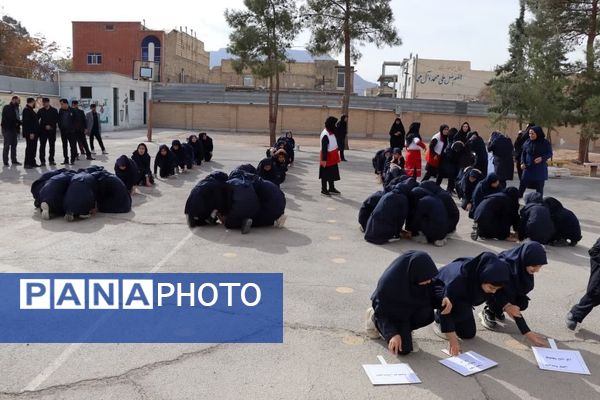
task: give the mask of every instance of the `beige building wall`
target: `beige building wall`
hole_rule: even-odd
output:
[[[257,133],[268,133],[268,109],[266,105],[228,104],[185,104],[160,102],[153,105],[153,122],[155,127],[195,130],[210,130]],[[409,112],[400,115],[407,130],[412,121],[421,122],[421,132],[425,140],[429,140],[434,133],[438,131],[441,124],[446,124],[459,128],[464,121],[469,122],[473,130],[478,130],[486,142],[492,131],[497,130],[508,133],[514,140],[519,130],[516,120],[509,120],[502,124],[493,124],[487,117]],[[322,130],[325,119],[331,115],[339,117],[341,110],[337,108],[302,106],[279,106],[278,131],[290,130],[297,134],[318,135]],[[389,137],[389,129],[396,116],[392,110],[352,109],[350,114],[349,133],[350,138],[380,138],[385,139]],[[577,129],[560,127],[552,136],[554,148],[576,149],[578,145]]]
[[[343,91],[343,86],[337,86],[338,82],[338,72],[343,72],[343,68],[339,68],[337,60],[316,60],[308,63],[292,62],[287,63],[286,69],[280,76],[280,88],[283,90],[305,90],[335,92],[339,92]],[[268,88],[268,79],[263,79],[253,76],[250,70],[246,69],[242,74],[238,74],[233,67],[233,60],[226,59],[221,61],[221,66],[214,67],[210,70],[209,83],[214,84],[222,84],[228,87],[243,87],[257,89],[264,89]]]
[[[209,53],[204,50],[204,43],[188,33],[173,30],[166,35],[166,39],[164,61],[163,79],[165,82],[182,83],[207,83],[209,80]]]
[[[408,74],[404,82],[401,78],[399,95],[401,98],[406,82],[406,98],[432,99],[466,101],[477,101],[487,82],[496,75],[493,71],[472,70],[470,61],[464,61],[423,59],[414,56],[408,63]]]

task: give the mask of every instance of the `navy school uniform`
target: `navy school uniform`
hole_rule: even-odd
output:
[[[576,322],[581,323],[585,318],[596,306],[600,305],[600,239],[598,239],[594,245],[589,251],[591,269],[586,294],[581,299],[578,304],[573,307],[570,312],[570,317]]]
[[[154,175],[157,175],[159,168],[160,170],[159,177],[166,178],[175,174],[176,161],[174,154],[170,150],[168,146],[163,144],[159,147],[159,151],[157,153],[155,157],[154,166]],[[166,154],[162,156],[161,151],[166,149]]]
[[[63,170],[63,171],[47,180],[44,185],[39,191],[38,199],[40,204],[44,202],[48,204],[50,213],[53,215],[64,215],[65,213],[63,202],[64,202],[64,198],[72,178],[75,174],[75,171],[71,170]]]
[[[40,191],[44,186],[49,179],[68,170],[63,168],[64,169],[59,169],[46,172],[43,174],[36,180],[32,184],[30,190],[34,199],[34,206],[39,209],[41,202],[39,199],[39,195]]]
[[[242,175],[226,181],[229,188],[228,193],[227,205],[228,211],[225,222],[225,226],[229,229],[241,228],[242,224],[245,219],[253,218],[260,211],[260,202],[253,185],[253,179]]]
[[[450,194],[446,191],[439,191],[436,197],[441,200],[444,205],[445,210],[448,218],[448,227],[447,232],[450,233],[455,232],[460,219],[460,212],[455,202]]]
[[[106,171],[100,171],[92,173],[98,184],[98,187],[96,199],[98,211],[104,213],[127,213],[131,211],[132,201],[130,194],[130,189],[128,189],[122,179],[119,177]]]
[[[402,346],[400,350],[400,354],[408,354],[413,350],[412,337],[412,331],[428,325],[434,320],[433,310],[436,305],[431,285],[419,285],[419,283],[433,279],[438,272],[436,265],[427,253],[413,250],[407,252],[396,259],[390,265],[383,273],[378,282],[377,287],[371,297],[374,314],[375,325],[387,343],[396,335],[401,335]]]
[[[570,210],[564,207],[560,201],[552,197],[548,197],[543,200],[550,212],[556,231],[554,236],[552,239],[553,242],[564,240],[568,241],[570,246],[576,246],[578,242],[582,239],[581,229],[579,221],[575,214]]]
[[[511,249],[502,252],[498,255],[500,259],[508,264],[510,268],[510,279],[506,285],[499,291],[495,294],[489,297],[486,303],[489,308],[495,316],[502,315],[504,307],[509,303],[518,306],[521,311],[528,309],[529,299],[528,295],[534,288],[534,275],[527,272],[526,267],[540,265],[547,265],[547,260],[546,253],[542,245],[536,242],[527,242]],[[524,318],[516,318],[516,322],[522,334],[527,334],[530,330],[525,322]]]
[[[555,234],[555,228],[549,208],[543,202],[543,198],[541,194],[536,192],[532,192],[525,197],[526,203],[520,212],[520,223],[518,233],[520,242],[526,238],[544,244],[549,244]]]
[[[371,195],[363,202],[358,215],[358,221],[364,232],[369,218],[382,197],[383,197],[384,193],[383,191],[377,191]]]
[[[187,144],[190,145],[193,151],[193,160],[195,164],[199,166],[202,164],[203,156],[203,148],[201,140],[195,135],[191,135],[187,140]],[[194,138],[196,139],[194,142]]]
[[[226,183],[228,176],[222,172],[218,171],[210,174],[199,182],[191,191],[186,202],[184,212],[194,220],[196,225],[202,226],[207,224],[206,220],[210,217],[213,210],[217,210],[220,214],[227,215],[227,209],[228,187]]]
[[[477,228],[478,236],[491,239],[506,240],[510,235],[511,227],[517,232],[520,220],[519,212],[518,193],[518,189],[511,187],[504,191],[486,196],[476,209],[474,213],[474,220],[477,224]]]
[[[263,179],[271,182],[278,186],[281,184],[276,169],[275,162],[270,156],[261,160],[258,165],[256,169],[257,175]],[[269,168],[268,172],[266,168]]]
[[[499,181],[498,177],[495,173],[491,173],[478,183],[473,193],[472,198],[472,207],[468,217],[473,218],[475,211],[479,205],[484,199],[485,197],[495,193],[498,193],[502,191],[500,185],[497,187],[491,187],[492,183]]]
[[[475,132],[470,132],[468,136],[467,147],[475,156],[473,167],[480,171],[483,176],[487,176],[488,172],[488,155],[485,143],[481,137]]]
[[[71,214],[75,216],[90,214],[91,210],[96,209],[96,198],[98,191],[98,184],[92,174],[81,170],[72,177],[68,188],[65,194],[63,202],[63,206],[65,213]]]
[[[469,167],[462,171],[462,176],[461,176],[459,185],[457,187],[457,193],[461,201],[461,208],[466,209],[468,204],[472,204],[473,199],[472,199],[474,191],[478,184],[484,177],[482,173],[477,169],[473,167]],[[472,183],[468,177],[472,177],[476,180]]]
[[[488,151],[493,154],[493,163],[495,172],[502,183],[511,180],[513,180],[514,170],[513,153],[514,149],[512,141],[509,137],[497,132],[493,132],[487,148]]]
[[[213,143],[213,139],[204,133],[200,135],[200,138],[202,142],[203,155],[204,161],[208,162],[212,160],[214,147]]]
[[[390,192],[383,195],[369,218],[365,228],[365,233],[364,237],[366,241],[376,244],[382,244],[387,243],[391,238],[399,237],[409,212],[409,204],[408,195],[411,189],[406,184],[400,183]]]
[[[256,193],[260,203],[260,207],[257,213],[252,218],[252,227],[271,226],[285,213],[286,201],[285,195],[278,186],[271,182],[258,177],[253,184]]]
[[[129,192],[140,180],[140,176],[139,171],[135,162],[131,159],[124,155],[121,155],[117,160],[115,164],[114,169],[116,176],[120,178]],[[119,167],[125,167],[124,171]]]
[[[451,312],[447,315],[442,315],[439,309],[436,313],[436,321],[440,323],[442,333],[455,332],[458,337],[464,339],[473,338],[476,334],[476,326],[472,308],[483,303],[489,295],[485,293],[481,287],[482,283],[491,283],[497,285],[505,285],[510,279],[510,270],[508,264],[491,252],[485,252],[473,258],[461,258],[454,261],[443,268],[433,280],[434,295],[436,304],[441,304],[444,297],[448,297],[453,306]]]
[[[141,143],[137,146],[144,146],[146,152],[141,156],[137,150],[133,152],[131,158],[135,163],[138,169],[139,179],[136,185],[145,185],[146,181],[146,178],[149,178],[151,184],[153,184],[154,180],[151,168],[151,156],[149,155],[147,147],[144,143]]]

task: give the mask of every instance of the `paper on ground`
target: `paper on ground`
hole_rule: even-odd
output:
[[[372,364],[370,365],[362,365],[365,371],[370,380],[373,385],[386,385],[409,384],[421,383],[421,381],[410,367],[408,364]]]
[[[588,375],[592,375],[589,370],[579,351],[569,350],[564,350],[549,348],[532,347],[536,360],[540,369],[568,373]]]
[[[458,356],[448,358],[438,361],[442,364],[464,376],[469,376],[488,369],[498,365],[495,361],[489,359],[473,351],[459,354]]]

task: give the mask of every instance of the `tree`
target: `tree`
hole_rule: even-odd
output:
[[[534,16],[536,21],[545,23],[548,28],[554,30],[560,37],[565,46],[573,49],[582,44],[585,44],[584,61],[572,64],[570,84],[566,91],[568,97],[566,123],[580,126],[580,136],[578,156],[578,162],[585,162],[589,160],[588,150],[590,140],[598,134],[598,126],[597,115],[589,110],[591,105],[595,104],[591,96],[597,95],[598,82],[600,74],[600,68],[598,62],[598,55],[599,51],[597,41],[600,26],[599,15],[600,0],[528,0],[528,4]]]
[[[272,146],[276,139],[280,81],[280,73],[284,71],[287,60],[286,49],[292,46],[293,41],[299,32],[301,27],[297,14],[298,10],[293,0],[244,0],[245,10],[226,10],[225,15],[226,21],[233,30],[230,36],[229,52],[238,57],[233,64],[236,72],[241,73],[247,68],[257,77],[269,79],[269,120],[270,142]]]
[[[351,60],[356,63],[362,56],[357,46],[373,43],[378,47],[402,45],[394,24],[394,16],[388,0],[307,0],[306,5],[301,8],[301,13],[308,23],[307,25],[311,32],[311,39],[308,49],[312,54],[321,55],[331,52],[338,54],[344,52],[345,80],[342,113],[348,115],[350,96],[352,92],[352,77]]]
[[[526,52],[528,44],[528,38],[525,30],[526,26],[525,17],[525,0],[520,0],[520,10],[519,17],[509,26],[509,36],[510,40],[509,51],[510,59],[503,65],[499,66],[495,69],[496,77],[486,84],[491,90],[491,95],[494,105],[490,107],[490,111],[493,115],[493,121],[498,122],[506,117],[510,114],[515,114],[521,130],[524,118],[528,115],[528,105],[525,99],[527,87],[528,74],[526,68]]]

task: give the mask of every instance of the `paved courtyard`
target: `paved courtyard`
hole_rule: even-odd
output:
[[[356,217],[362,201],[378,188],[371,166],[372,150],[348,150],[349,162],[341,165],[341,197],[325,198],[320,195],[316,146],[302,146],[282,188],[287,196],[286,229],[254,229],[248,236],[219,227],[189,229],[182,212],[189,192],[198,180],[213,170],[229,170],[244,162],[255,164],[264,157],[266,137],[211,133],[215,143],[215,160],[175,179],[160,180],[154,188],[140,188],[129,214],[93,216],[90,220],[68,223],[61,218],[43,222],[35,212],[29,188],[41,171],[8,168],[0,169],[0,272],[284,272],[284,343],[271,345],[199,344],[174,345],[92,344],[36,344],[0,345],[0,399],[326,399],[588,399],[600,397],[600,309],[593,312],[576,334],[565,329],[563,319],[570,306],[583,294],[589,274],[588,249],[600,235],[600,179],[584,178],[555,179],[548,182],[546,194],[556,197],[579,215],[584,238],[576,248],[548,248],[549,263],[536,278],[536,286],[526,318],[531,328],[557,340],[559,348],[580,350],[592,373],[591,377],[541,371],[513,323],[502,333],[484,330],[479,323],[476,339],[462,343],[463,350],[474,350],[498,362],[498,367],[466,379],[438,363],[446,344],[427,327],[414,333],[422,351],[399,359],[391,356],[381,341],[368,340],[363,332],[365,310],[380,274],[396,256],[412,249],[426,250],[440,267],[459,256],[473,256],[485,250],[500,251],[515,245],[507,242],[470,240],[470,221],[462,210],[458,230],[443,249],[404,240],[377,247],[364,241]],[[408,362],[424,383],[410,386],[373,387],[360,365],[377,363],[377,355],[383,355],[388,362]],[[109,156],[97,156],[95,163],[112,171],[115,159],[122,154],[130,155],[146,134],[140,130],[105,134]],[[157,130],[149,149],[153,157],[160,143],[187,137],[190,132]],[[22,140],[18,148],[22,162],[25,145]],[[90,165],[82,160],[77,167]]]

